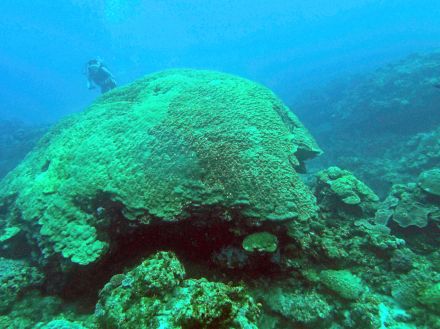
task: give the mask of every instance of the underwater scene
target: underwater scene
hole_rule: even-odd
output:
[[[292,1],[208,0],[169,1],[147,0],[1,0],[0,13],[0,328],[29,329],[440,329],[440,4],[435,1],[389,0]]]

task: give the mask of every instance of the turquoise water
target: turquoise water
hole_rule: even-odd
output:
[[[0,3],[0,328],[67,328],[84,329],[130,328],[363,329],[440,328],[440,41],[440,6],[430,1],[310,1],[124,1],[120,0],[4,1]]]

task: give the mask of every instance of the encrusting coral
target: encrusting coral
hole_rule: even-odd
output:
[[[334,292],[343,298],[354,300],[358,299],[364,291],[364,287],[360,279],[349,271],[345,270],[324,270],[319,274],[320,280],[326,287]]]
[[[278,246],[278,240],[276,236],[268,232],[259,232],[246,236],[242,243],[243,249],[249,252],[265,252],[272,253],[276,251]]]
[[[421,173],[419,184],[411,183],[405,185],[401,184],[394,185],[388,197],[381,204],[376,214],[376,222],[386,225],[391,220],[404,228],[412,226],[420,228],[424,228],[431,222],[440,223],[440,202],[438,198],[435,194],[436,185],[434,179],[429,183],[425,181],[426,177],[433,171]],[[426,191],[428,188],[430,192]]]

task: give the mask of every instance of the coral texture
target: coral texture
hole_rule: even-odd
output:
[[[410,183],[406,185],[398,184],[394,185],[388,197],[384,200],[376,214],[376,220],[378,223],[385,224],[391,219],[403,228],[414,226],[421,228],[426,227],[430,221],[436,222],[440,222],[440,202],[437,200],[430,197],[431,192],[424,192],[428,185],[424,183],[425,189],[414,183]],[[424,173],[420,176],[424,177]],[[434,185],[430,183],[430,186]]]
[[[9,310],[18,297],[27,289],[39,286],[42,284],[44,277],[42,273],[40,273],[38,269],[29,265],[26,261],[6,259],[0,257],[0,314],[1,314]]]
[[[125,274],[125,278],[130,277],[130,284],[124,284],[124,279],[117,284],[109,282],[100,293],[100,299],[97,305],[95,313],[100,328],[112,329],[149,328],[189,328],[233,328],[254,329],[258,328],[255,324],[259,314],[259,308],[250,296],[240,287],[211,282],[205,279],[190,279],[184,280],[184,269],[173,253],[159,252],[149,258],[132,270]]]
[[[355,300],[359,298],[364,291],[364,287],[360,279],[349,271],[345,270],[325,270],[320,273],[320,281],[329,289],[333,291],[343,298]]]
[[[351,172],[335,167],[331,167],[321,171],[317,174],[317,181],[315,190],[315,194],[322,212],[331,214],[346,218],[363,217],[373,216],[377,209],[379,198],[366,184],[356,178]]]
[[[47,133],[37,147],[0,185],[0,208],[10,226],[17,224],[25,231],[32,245],[38,245],[43,262],[52,257],[60,257],[64,263],[86,265],[97,261],[109,251],[108,223],[113,218],[105,212],[110,207],[117,207],[127,220],[145,224],[155,221],[178,221],[189,217],[192,210],[213,207],[224,209],[225,216],[232,218],[234,214],[263,221],[268,220],[307,219],[316,215],[315,200],[295,170],[303,170],[305,160],[319,154],[320,150],[303,125],[271,91],[250,81],[222,73],[190,70],[172,70],[151,75],[104,95],[86,111],[65,120]]]
[[[275,252],[278,246],[278,240],[276,236],[268,232],[257,232],[259,233],[254,233],[250,235],[246,236],[242,243],[243,249],[249,252],[255,252],[253,251],[262,252],[267,252],[271,253]]]

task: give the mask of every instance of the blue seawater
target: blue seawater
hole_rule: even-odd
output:
[[[431,329],[440,328],[440,5],[437,1],[381,0],[300,1],[222,0],[159,1],[155,0],[1,0],[0,5],[0,328],[122,328],[180,328]]]

